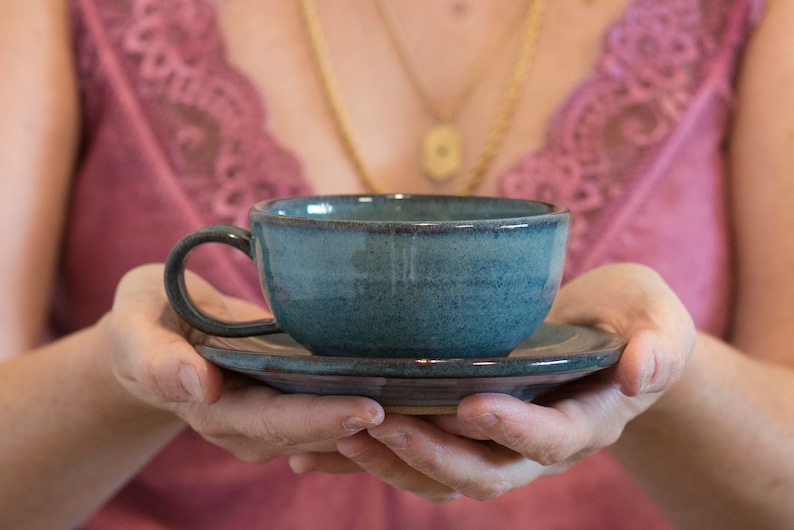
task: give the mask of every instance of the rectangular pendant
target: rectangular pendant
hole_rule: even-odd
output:
[[[456,127],[446,122],[439,122],[429,129],[423,138],[422,153],[422,171],[430,178],[438,182],[444,182],[458,173],[462,165],[462,135]]]

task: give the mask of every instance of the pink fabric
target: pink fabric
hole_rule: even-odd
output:
[[[53,325],[61,334],[91,323],[110,307],[114,285],[125,271],[141,263],[161,261],[179,237],[206,224],[225,222],[246,226],[246,207],[262,198],[311,193],[298,160],[267,132],[267,108],[255,87],[225,60],[222,38],[212,6],[201,0],[72,0],[74,35],[83,95],[86,136],[74,188]],[[620,260],[647,263],[661,272],[686,303],[701,328],[720,334],[725,331],[730,279],[730,240],[725,217],[725,171],[721,147],[730,117],[735,62],[762,8],[761,0],[635,0],[622,18],[609,30],[598,65],[556,113],[543,148],[522,158],[501,178],[504,195],[557,201],[572,208],[574,223],[566,279],[605,262]],[[91,529],[263,528],[495,528],[520,527],[569,529],[671,528],[653,505],[605,452],[589,457],[561,476],[545,479],[489,503],[460,500],[437,507],[364,476],[293,476],[282,459],[265,465],[245,464],[186,431],[85,525]],[[247,299],[261,300],[248,258],[233,250],[200,250],[194,267],[219,288]]]

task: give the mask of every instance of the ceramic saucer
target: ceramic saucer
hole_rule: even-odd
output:
[[[468,395],[488,392],[503,393],[528,401],[552,388],[615,364],[623,351],[625,342],[615,335],[588,327],[564,325],[544,324],[528,339],[506,357],[471,359],[416,359],[328,357],[313,355],[284,333],[244,338],[212,337],[197,350],[203,357],[224,368],[249,375],[283,392],[328,395],[359,395],[374,398],[389,412],[408,414],[454,413],[457,403]]]

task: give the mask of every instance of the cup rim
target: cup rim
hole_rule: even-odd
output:
[[[258,202],[250,210],[250,216],[252,221],[259,217],[273,223],[289,225],[316,225],[321,224],[325,227],[335,227],[348,229],[357,227],[372,230],[446,231],[452,229],[492,229],[496,227],[504,229],[518,229],[552,222],[569,221],[571,213],[567,207],[557,204],[531,199],[519,199],[502,197],[419,194],[342,194],[295,196],[270,199]],[[532,204],[545,207],[547,211],[535,212],[528,212],[524,215],[514,215],[481,219],[427,220],[422,221],[390,220],[330,219],[322,217],[322,208],[335,201],[356,202],[372,202],[376,200],[414,200],[427,201],[440,199],[467,202],[485,202],[512,203],[518,208]],[[317,201],[318,217],[288,215],[283,211],[274,211],[278,204],[296,201]]]

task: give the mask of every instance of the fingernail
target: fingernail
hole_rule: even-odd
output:
[[[399,432],[392,432],[387,434],[374,436],[377,440],[391,448],[397,448],[395,449],[403,448],[407,446],[407,437],[405,433]]]
[[[648,393],[650,381],[650,376],[647,370],[641,374],[639,384],[638,395],[640,395]]]
[[[371,419],[364,418],[357,416],[354,417],[350,417],[343,421],[343,426],[347,429],[351,431],[359,431],[363,429],[367,429],[373,427],[379,423]]]
[[[293,473],[300,474],[306,473],[312,470],[312,457],[307,455],[300,454],[296,455],[291,455],[288,460],[288,463]]]
[[[494,414],[489,412],[481,415],[468,418],[468,422],[469,421],[482,428],[486,428],[491,427],[497,424],[498,418]]]
[[[179,375],[180,381],[184,389],[190,396],[193,401],[200,402],[203,398],[203,393],[200,381],[194,368],[189,364],[182,364],[179,369]]]
[[[639,393],[644,394],[648,393],[652,391],[653,377],[655,375],[656,369],[655,356],[652,363],[646,363],[642,371],[639,384]]]

